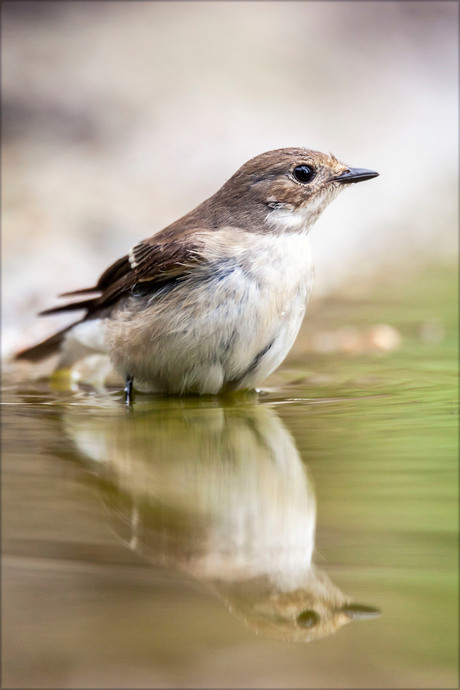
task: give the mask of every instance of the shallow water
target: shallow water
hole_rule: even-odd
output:
[[[457,417],[455,305],[446,298],[455,282],[452,271],[430,272],[422,292],[411,284],[372,296],[367,302],[329,303],[327,328],[348,322],[364,326],[392,319],[402,336],[400,348],[387,353],[303,352],[298,348],[265,392],[224,399],[198,398],[181,399],[139,395],[131,413],[124,408],[118,391],[56,390],[48,382],[21,384],[13,372],[6,372],[3,395],[3,687],[366,687],[457,688]]]

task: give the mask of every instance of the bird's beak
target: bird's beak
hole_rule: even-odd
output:
[[[380,174],[371,170],[356,168],[349,168],[338,176],[331,179],[331,181],[334,181],[342,183],[355,183],[376,177]]]
[[[362,620],[369,619],[377,617],[381,615],[381,611],[378,609],[373,607],[350,603],[339,610],[346,615],[350,620]]]

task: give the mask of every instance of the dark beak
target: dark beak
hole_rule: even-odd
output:
[[[357,604],[350,603],[339,610],[344,613],[350,620],[364,620],[373,618],[381,616],[381,611],[378,609],[373,607]]]
[[[330,180],[342,183],[354,183],[370,179],[376,177],[380,174],[371,170],[355,168],[349,168],[337,177],[333,178]]]

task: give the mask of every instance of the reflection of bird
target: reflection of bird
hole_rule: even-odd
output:
[[[178,569],[204,583],[225,600],[230,609],[258,632],[288,640],[308,641],[331,633],[353,618],[376,615],[376,609],[355,605],[311,562],[314,544],[316,509],[313,487],[291,437],[273,410],[264,405],[222,406],[172,400],[170,405],[163,404],[156,410],[127,417],[80,415],[76,408],[66,409],[65,429],[101,479],[101,488],[113,510],[132,519],[132,529],[127,536],[128,543],[149,558]]]
[[[37,360],[61,350],[60,366],[68,366],[91,352],[107,352],[126,381],[127,400],[131,399],[133,380],[144,389],[176,393],[211,393],[255,387],[284,360],[296,337],[312,287],[313,276],[307,233],[321,213],[345,185],[378,176],[374,171],[349,168],[332,156],[302,148],[290,148],[264,153],[246,163],[214,195],[188,214],[152,237],[137,244],[123,257],[105,271],[94,287],[66,294],[85,295],[84,299],[42,313],[50,313],[86,309],[86,316],[82,320],[18,355],[22,359]]]

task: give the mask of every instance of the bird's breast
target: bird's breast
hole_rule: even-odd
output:
[[[313,270],[308,240],[305,235],[290,234],[286,236],[273,236],[255,237],[253,245],[246,256],[241,257],[234,286],[239,295],[235,303],[237,318],[233,325],[234,340],[226,364],[227,370],[238,374],[230,381],[239,387],[257,385],[282,362],[292,346],[301,324],[313,283]]]
[[[278,304],[282,308],[289,305],[293,299],[305,300],[312,285],[313,277],[313,269],[308,238],[305,233],[285,233],[281,235],[256,235],[253,241],[253,245],[243,258],[242,268],[267,296]]]

